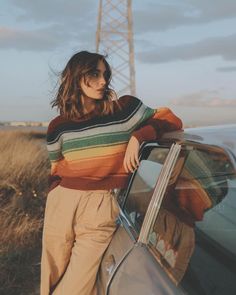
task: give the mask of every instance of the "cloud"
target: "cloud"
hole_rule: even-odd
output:
[[[236,107],[236,99],[225,99],[218,96],[218,91],[206,91],[202,90],[202,91],[194,93],[189,94],[182,97],[180,97],[170,101],[169,103],[173,105],[177,106],[202,107],[214,107],[218,108],[223,107]]]
[[[217,71],[224,72],[232,72],[236,71],[236,66],[227,66],[223,67],[219,67],[218,66]]]
[[[92,43],[95,45],[95,34],[97,23],[97,17],[99,0],[72,0],[68,1],[62,0],[43,0],[39,1],[25,0],[8,0],[9,9],[11,12],[11,16],[17,23],[17,28],[9,28],[9,30],[15,30],[25,41],[25,46],[18,36],[13,34],[8,39],[0,38],[1,43],[0,48],[8,48],[36,50],[38,45],[39,50],[50,50],[68,42],[79,42],[79,48],[81,43],[85,47]],[[136,9],[137,3],[133,0],[133,14],[135,34],[151,32],[163,31],[185,25],[198,24],[203,24],[213,21],[236,17],[236,0],[214,0],[214,6],[210,1],[202,0],[155,0],[143,3],[140,9]],[[31,31],[20,30],[21,26],[31,25]],[[162,50],[168,49],[171,53],[172,48],[167,47]],[[166,59],[163,53],[161,53],[163,58]],[[35,41],[35,45],[29,43]],[[12,37],[16,38],[15,42]]]
[[[67,40],[68,42],[73,35],[69,33],[66,35],[64,35],[64,32],[60,30],[60,26],[52,25],[41,29],[29,30],[18,29],[6,27],[0,27],[0,48],[5,49],[12,48],[10,49],[39,51],[50,50],[63,44]]]
[[[236,50],[235,52],[236,44],[236,34],[232,34],[232,35],[220,37],[210,38],[193,43],[179,45],[177,46],[169,46],[157,47],[154,49],[136,54],[139,60],[145,63],[158,63],[169,62],[179,60],[191,60],[205,57],[214,56],[220,56],[226,60],[236,60]]]
[[[211,1],[201,0],[167,0],[154,0],[150,1],[145,1],[139,9],[135,8],[137,4],[136,1],[132,1],[134,25],[136,33],[151,31],[162,31],[182,25],[199,24],[207,23],[212,21],[236,17],[236,0],[215,0],[213,5]],[[67,26],[67,23],[73,20],[79,20],[82,26],[87,25],[90,23],[96,23],[99,0],[72,0],[68,1],[62,0],[43,0],[39,1],[25,0],[8,0],[8,2],[12,4],[13,7],[18,9],[18,14],[17,19],[21,21],[31,20],[36,22],[63,23]],[[77,29],[81,30],[78,26]]]
[[[149,1],[148,5],[147,5],[141,9],[135,9],[133,13],[134,15],[134,27],[136,33],[141,33],[163,31],[185,25],[205,24],[212,22],[231,18],[236,17],[236,0],[214,0],[214,5],[211,1],[201,0],[192,0],[172,1],[160,0],[155,2],[153,1]]]
[[[60,23],[66,26],[74,20],[81,22],[84,20],[88,21],[88,16],[92,10],[93,12],[96,1],[92,0],[80,1],[82,0],[72,0],[68,1],[62,0],[43,0],[39,1],[25,0],[17,1],[19,0],[8,0],[15,8],[18,8],[18,14],[17,19],[20,21],[24,21],[28,20],[34,21],[38,23],[41,22],[56,23]],[[80,29],[78,27],[74,29]]]
[[[45,51],[53,50],[56,48],[73,44],[77,44],[77,47],[86,48],[91,41],[91,35],[95,38],[94,25],[96,25],[96,18],[91,17],[93,13],[98,11],[94,7],[94,0],[81,1],[73,0],[68,1],[68,2],[60,0],[52,0],[48,1],[44,0],[39,1],[23,0],[19,1],[15,0],[9,0],[9,5],[12,10],[12,15],[16,24],[10,26],[0,27],[0,49],[32,50],[33,51]],[[24,29],[27,27],[32,29]]]

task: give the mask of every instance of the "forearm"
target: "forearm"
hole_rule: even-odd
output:
[[[181,119],[176,116],[169,108],[159,108],[161,109],[157,110],[155,114],[142,125],[139,129],[135,130],[132,134],[133,137],[134,135],[141,144],[144,141],[159,139],[163,134],[163,133],[182,129],[182,123]]]

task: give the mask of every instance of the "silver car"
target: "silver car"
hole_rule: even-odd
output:
[[[162,295],[166,294],[217,295],[236,295],[236,125],[221,126],[204,128],[193,128],[167,134],[159,141],[151,142],[145,142],[140,149],[140,165],[137,171],[131,176],[127,189],[117,192],[117,197],[120,208],[120,215],[117,221],[117,229],[103,257],[98,276],[99,294],[120,295]]]

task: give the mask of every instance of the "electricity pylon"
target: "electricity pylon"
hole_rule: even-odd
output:
[[[98,22],[96,36],[96,51],[109,56],[108,57],[109,63],[111,64],[113,75],[114,87],[118,94],[118,95],[127,94],[135,95],[135,80],[134,57],[133,34],[132,14],[131,5],[131,0],[100,0],[98,16]]]

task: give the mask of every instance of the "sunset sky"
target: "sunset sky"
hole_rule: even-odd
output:
[[[152,107],[169,106],[182,118],[186,125],[191,124],[213,124],[236,123],[236,0],[132,0],[133,14],[136,85],[137,96],[146,104]],[[51,111],[49,104],[54,95],[57,78],[56,73],[61,71],[70,57],[77,51],[84,50],[95,51],[95,36],[97,24],[98,0],[43,0],[39,1],[25,0],[1,0],[0,20],[0,121],[23,120],[48,121],[55,115],[55,111]]]

